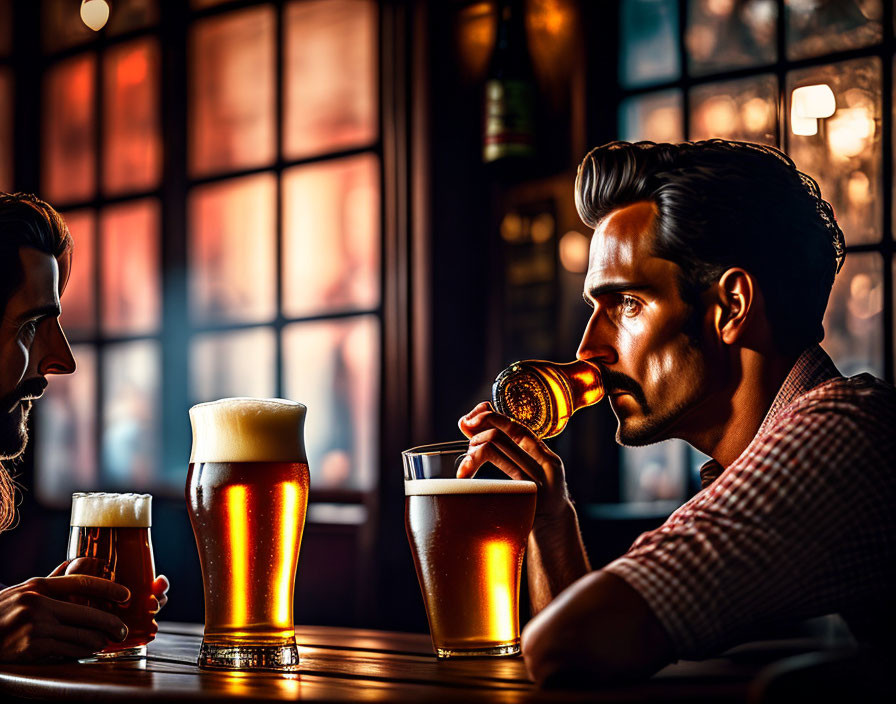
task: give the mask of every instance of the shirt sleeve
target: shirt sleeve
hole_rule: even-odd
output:
[[[875,492],[875,478],[853,469],[874,453],[861,419],[854,414],[833,413],[821,408],[806,412],[784,412],[779,423],[754,439],[742,455],[713,483],[672,514],[663,526],[638,538],[629,551],[603,569],[620,577],[641,594],[666,630],[679,658],[702,658],[742,640],[757,627],[777,620],[829,613],[845,585],[835,582],[845,566],[834,564],[844,556],[835,552],[852,529],[867,497]]]

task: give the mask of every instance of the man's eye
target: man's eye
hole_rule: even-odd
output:
[[[638,300],[631,296],[627,295],[622,295],[620,305],[623,315],[630,317],[636,316],[640,312],[641,306]]]
[[[29,321],[23,325],[21,329],[21,334],[24,339],[29,340],[33,339],[36,333],[37,325],[37,321]]]

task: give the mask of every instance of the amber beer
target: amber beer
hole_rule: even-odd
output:
[[[291,670],[299,664],[293,624],[293,593],[308,500],[309,472],[303,443],[304,405],[280,399],[242,399],[227,399],[195,406],[189,410],[193,432],[193,447],[185,493],[201,563],[205,600],[205,630],[199,658],[200,668]]]
[[[540,438],[549,438],[561,433],[566,426],[571,415],[580,409],[597,403],[604,397],[605,393],[599,369],[590,362],[582,360],[564,364],[538,360],[527,360],[513,363],[498,375],[493,385],[492,398],[495,410],[527,426]]]
[[[519,650],[518,603],[521,567],[536,506],[536,484],[528,481],[436,478],[405,480],[406,505],[405,523],[425,604],[434,647],[439,657],[518,654]]]
[[[123,604],[105,604],[101,607],[119,617],[129,629],[125,641],[111,643],[95,656],[101,658],[132,657],[146,655],[146,645],[154,639],[157,630],[152,605],[152,586],[155,576],[153,554],[150,535],[151,521],[151,495],[145,494],[84,493],[73,493],[70,535],[67,554],[69,560],[81,557],[94,558],[99,569],[95,574],[126,586],[131,592],[130,600]]]

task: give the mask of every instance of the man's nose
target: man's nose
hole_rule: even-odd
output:
[[[618,355],[613,344],[613,340],[610,329],[608,331],[609,322],[597,304],[590,317],[585,329],[576,354],[576,359],[597,361],[607,364],[612,364],[618,361]]]
[[[70,374],[75,371],[76,363],[73,354],[58,320],[48,320],[45,338],[42,342],[41,348],[33,351],[33,357],[37,357],[37,371],[39,375],[56,374]]]

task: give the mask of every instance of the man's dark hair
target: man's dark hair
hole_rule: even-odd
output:
[[[822,199],[817,182],[797,169],[788,157],[776,149],[763,145],[714,139],[684,144],[611,142],[590,152],[579,167],[576,183],[576,204],[581,219],[592,228],[613,210],[640,201],[651,201],[657,209],[654,254],[677,264],[682,271],[679,283],[682,299],[699,310],[699,295],[730,267],[741,267],[755,276],[765,299],[767,318],[780,351],[794,355],[823,338],[822,320],[835,275],[844,262],[844,239],[829,203]]]
[[[63,256],[72,245],[72,239],[64,220],[50,205],[31,194],[21,193],[0,193],[0,314],[4,313],[8,301],[25,279],[19,254],[20,247],[31,247],[57,258]],[[0,467],[0,530],[7,529],[14,519],[15,505],[15,484],[5,468]]]

